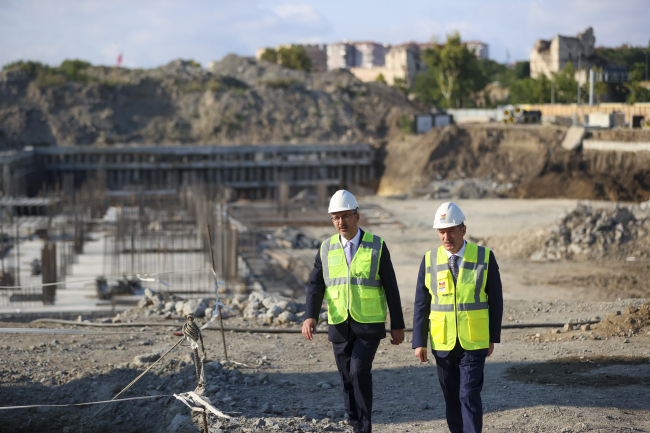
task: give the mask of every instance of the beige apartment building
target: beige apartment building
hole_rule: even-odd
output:
[[[420,58],[421,48],[419,45],[412,43],[392,47],[385,55],[384,66],[380,66],[368,68],[358,67],[350,68],[351,72],[362,81],[367,82],[376,80],[381,73],[388,84],[393,85],[396,79],[401,80],[406,80],[406,85],[411,86],[415,81],[415,77],[420,73],[425,71],[426,67]]]

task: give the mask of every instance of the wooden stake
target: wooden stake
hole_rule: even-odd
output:
[[[225,358],[226,362],[228,359],[226,344],[224,327],[223,325],[222,310],[220,305],[217,305],[220,323],[220,327]],[[210,253],[212,262],[212,266],[213,274],[216,275],[215,270],[215,263],[212,245],[211,235],[210,228],[209,224],[206,224],[207,228],[209,243]],[[215,290],[218,290],[218,287],[215,287]]]

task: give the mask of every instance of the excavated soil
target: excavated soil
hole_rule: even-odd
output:
[[[635,334],[640,333],[650,333],[650,301],[639,307],[629,306],[623,314],[610,314],[602,321],[593,327],[601,334],[612,336],[619,336],[631,333]]]
[[[435,128],[422,136],[404,136],[390,141],[386,147],[385,167],[379,186],[378,193],[384,195],[409,194],[415,189],[425,189],[436,180],[473,178],[490,180],[497,185],[513,184],[508,188],[501,190],[497,195],[524,198],[571,198],[595,200],[632,201],[640,202],[650,199],[650,152],[635,152],[568,151],[560,146],[567,129],[550,126],[529,126],[511,127],[500,125],[473,125],[461,126],[453,125],[445,128]],[[643,140],[643,135],[634,133],[620,132],[627,141]]]

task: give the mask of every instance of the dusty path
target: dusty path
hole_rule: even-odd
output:
[[[544,327],[503,330],[502,341],[487,364],[483,394],[486,432],[650,432],[650,328],[647,324],[630,334],[625,325],[615,337],[597,330],[563,330]],[[469,235],[494,242],[504,284],[505,303],[504,324],[561,323],[600,319],[643,303],[643,299],[616,299],[632,296],[649,298],[647,259],[633,262],[575,262],[537,263],[528,261],[526,248],[515,249],[517,244],[537,242],[559,214],[574,207],[575,200],[458,200],[467,215]],[[236,417],[228,421],[211,418],[212,433],[351,431],[343,417],[341,392],[331,350],[324,331],[311,343],[296,334],[227,334],[230,357],[251,367],[207,366],[207,394],[215,405]],[[82,336],[0,333],[0,406],[81,402],[110,399],[144,369],[133,358],[170,347],[178,339],[171,334],[182,326],[182,321],[171,326],[117,329],[128,334]],[[396,348],[383,340],[374,363],[375,402],[374,419],[377,432],[445,432],[444,405],[433,362],[421,365],[414,356],[408,342]],[[181,347],[145,377],[126,396],[164,395],[161,399],[114,404],[93,422],[92,432],[197,432],[197,419],[191,422],[189,410],[170,395],[194,389],[196,379],[188,347]],[[407,323],[412,323],[412,301],[416,275],[423,253],[438,244],[430,221],[439,201],[368,199],[391,211],[403,226],[373,226],[371,230],[384,238],[389,245],[399,280]],[[0,432],[72,432],[98,408],[67,407],[1,411]],[[206,331],[206,344],[210,360],[223,358],[218,332]],[[262,326],[259,319],[229,318],[225,326]],[[332,229],[311,229],[311,234],[320,238],[331,235]],[[3,328],[27,325],[2,322]],[[38,325],[43,328],[70,328],[56,325]],[[143,315],[149,321],[157,316]]]
[[[486,432],[605,432],[650,431],[650,340],[649,329],[631,337],[608,337],[598,331],[574,331],[556,334],[552,328],[504,329],[501,343],[487,362],[483,395]],[[210,419],[215,431],[244,432],[287,431],[295,432],[350,431],[342,417],[342,396],[330,346],[323,331],[310,343],[297,334],[227,334],[231,359],[251,365],[247,367],[206,368],[208,395],[215,405],[236,417],[233,421]],[[177,338],[170,332],[179,327],[119,328],[128,335],[81,336],[22,334],[0,334],[0,406],[41,403],[55,404],[110,399],[145,368],[134,363],[134,356],[169,347]],[[396,347],[383,340],[374,363],[375,402],[374,417],[377,432],[446,432],[443,399],[432,361],[420,365],[408,343]],[[177,419],[174,432],[197,432],[197,427],[190,422],[188,409],[170,396],[159,399],[115,404],[93,422],[91,431],[164,432]],[[628,305],[641,305],[641,299],[600,303],[506,301],[505,323],[587,319],[625,310]],[[72,432],[99,407],[3,411],[0,431]],[[188,346],[175,350],[165,362],[143,378],[126,396],[165,395],[194,389],[196,379]],[[219,333],[208,330],[205,341],[210,359],[222,358]],[[258,326],[233,317],[225,322],[227,326]],[[277,414],[264,412],[268,403]],[[406,307],[407,322],[413,311]],[[5,323],[1,327],[17,326]]]

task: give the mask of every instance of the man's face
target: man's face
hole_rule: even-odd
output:
[[[438,229],[438,234],[442,244],[445,249],[451,253],[457,253],[462,247],[464,242],[463,238],[466,233],[466,227],[463,223],[462,229],[460,225],[442,229]]]
[[[352,239],[356,235],[358,228],[358,224],[360,217],[359,213],[354,210],[346,210],[348,211],[335,212],[331,214],[332,220],[334,226],[337,230],[339,234],[348,240]]]

